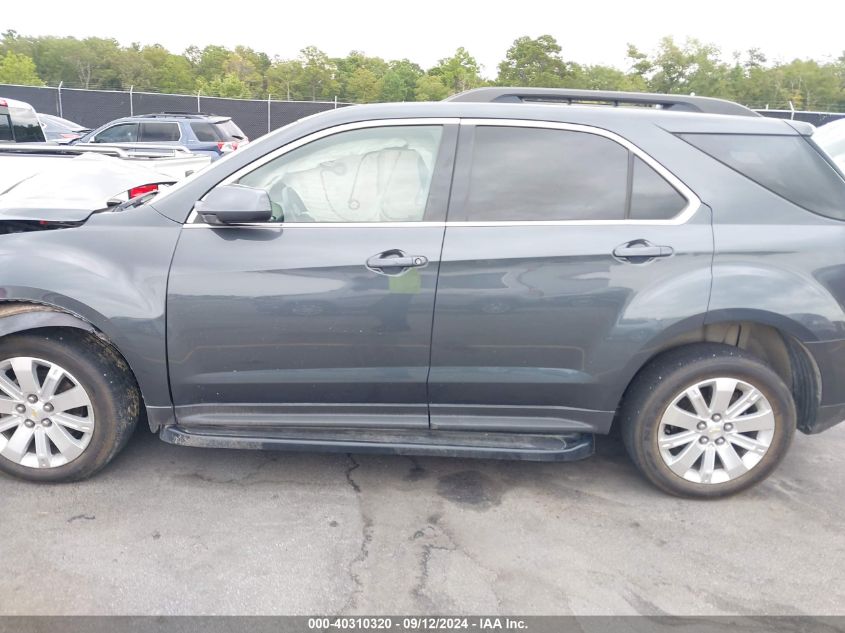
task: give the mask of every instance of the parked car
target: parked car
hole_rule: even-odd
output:
[[[76,176],[84,177],[88,169],[94,175],[98,167],[103,168],[97,191],[121,191],[112,180],[115,172],[128,175],[136,174],[135,179],[144,185],[156,182],[175,182],[203,169],[211,162],[209,157],[196,155],[182,149],[156,146],[136,147],[130,149],[103,145],[94,146],[78,145],[72,147],[49,144],[9,144],[0,146],[0,194],[26,181],[32,186],[31,179],[37,175],[43,175],[37,181],[44,187],[43,194],[60,199],[77,196],[79,192],[73,183]],[[152,173],[159,180],[149,180]],[[89,167],[81,167],[78,163],[83,163]],[[56,181],[50,185],[50,178]]]
[[[96,143],[117,144],[140,143],[168,144],[182,146],[195,153],[207,154],[214,160],[247,144],[249,140],[231,118],[217,115],[184,113],[157,113],[121,118],[106,124],[78,139],[79,143]]]
[[[845,420],[845,180],[813,142],[811,125],[766,118],[734,103],[695,97],[559,90],[490,88],[466,92],[447,103],[367,105],[328,111],[275,131],[165,191],[97,214],[53,212],[48,223],[0,237],[3,300],[0,310],[0,470],[34,481],[66,481],[90,476],[109,462],[128,440],[142,414],[163,441],[185,446],[390,453],[565,461],[591,456],[595,437],[618,426],[633,461],[650,482],[673,494],[710,498],[735,493],[764,479],[785,456],[795,430],[815,434]]]
[[[845,118],[832,121],[818,128],[813,137],[815,142],[830,155],[840,168],[845,170]]]
[[[55,142],[61,144],[65,144],[80,138],[92,130],[71,121],[54,115],[38,113],[37,116],[45,135],[47,141]]]
[[[177,182],[167,175],[104,155],[89,153],[44,164],[43,160],[38,161],[37,171],[29,174],[18,171],[16,177],[20,179],[9,187],[4,187],[0,199],[0,235],[20,230],[20,226],[12,224],[23,222],[41,222],[40,227],[50,227],[53,221],[53,215],[58,214],[60,224],[71,224],[82,221],[94,213],[150,193]],[[15,166],[10,164],[9,156],[0,151],[0,171]]]
[[[0,98],[0,143],[7,142],[45,142],[45,136],[34,109],[27,103],[10,99]]]

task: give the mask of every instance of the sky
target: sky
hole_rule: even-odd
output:
[[[335,57],[356,50],[388,59],[408,58],[427,68],[463,45],[483,66],[483,75],[493,77],[509,46],[518,36],[550,34],[562,45],[564,58],[582,63],[611,65],[626,69],[626,43],[633,43],[643,50],[652,50],[663,35],[672,35],[679,41],[691,36],[720,47],[728,60],[732,51],[758,47],[773,61],[789,61],[797,57],[830,60],[845,53],[845,0],[821,0],[811,3],[760,2],[756,0],[599,0],[585,1],[491,0],[487,2],[372,0],[290,0],[281,3],[270,0],[168,0],[146,0],[124,4],[118,0],[75,0],[71,3],[49,0],[35,5],[11,1],[0,19],[0,32],[11,28],[25,35],[87,36],[112,37],[123,43],[160,44],[178,54],[191,44],[246,45],[270,55],[292,59],[304,46],[314,45]]]

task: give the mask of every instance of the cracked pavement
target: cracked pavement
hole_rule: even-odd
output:
[[[255,452],[186,448],[166,445],[142,428],[115,462],[90,481],[67,485],[33,485],[0,475],[0,615],[53,614],[664,614],[845,614],[845,537],[845,425],[813,438],[798,434],[786,461],[768,481],[742,495],[715,503],[668,498],[638,477],[617,440],[599,437],[599,455],[586,461],[564,464],[395,456]]]

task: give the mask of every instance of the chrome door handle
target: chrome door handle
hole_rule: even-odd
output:
[[[391,250],[380,253],[369,258],[366,262],[367,267],[376,271],[384,269],[394,269],[398,268],[402,269],[416,267],[422,267],[428,264],[428,258],[420,255],[408,255],[400,250]]]
[[[656,258],[662,258],[671,256],[675,251],[669,246],[660,246],[652,244],[646,240],[636,240],[616,247],[612,253],[615,257],[634,263],[641,263]]]

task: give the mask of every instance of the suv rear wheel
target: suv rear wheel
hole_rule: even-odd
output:
[[[630,388],[622,409],[622,436],[629,454],[636,465],[650,481],[663,490],[680,496],[699,497],[716,497],[730,495],[754,485],[769,475],[783,458],[790,444],[796,425],[796,412],[791,393],[780,377],[757,358],[735,347],[719,344],[698,344],[668,352],[659,357],[638,374]]]
[[[140,409],[140,399],[136,385],[127,365],[115,350],[92,335],[70,331],[47,334],[14,335],[0,339],[0,470],[33,481],[71,481],[89,477],[108,463],[126,443],[136,425]]]

